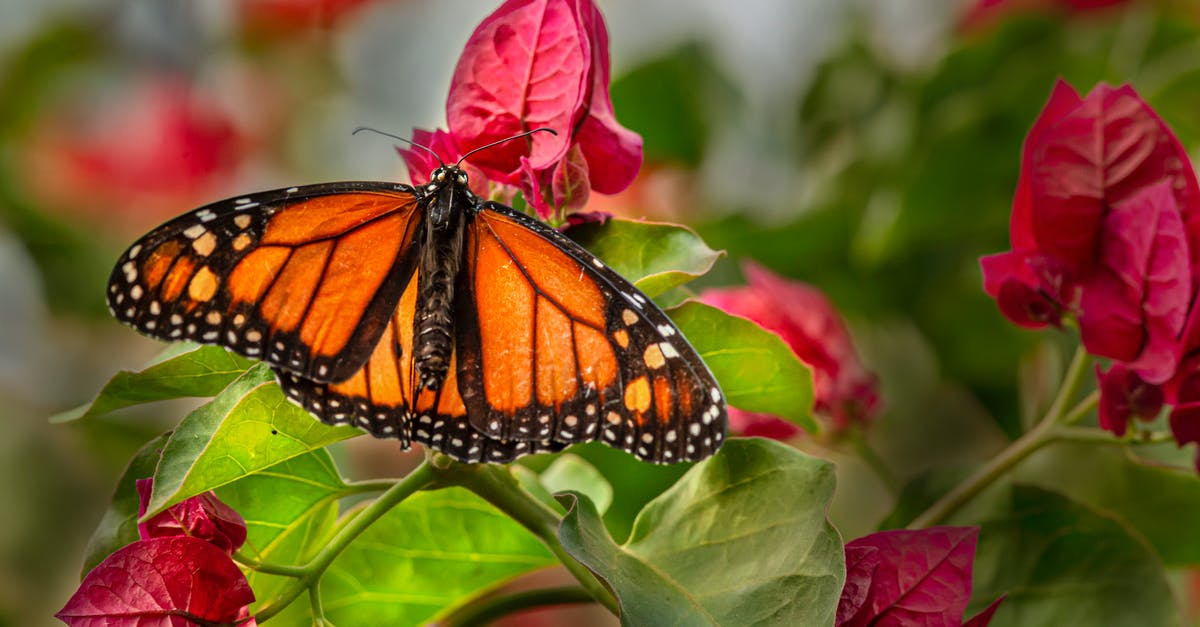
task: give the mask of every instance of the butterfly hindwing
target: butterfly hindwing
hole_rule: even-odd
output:
[[[409,186],[381,183],[338,183],[288,188],[213,203],[171,220],[140,239],[121,257],[110,280],[107,295],[110,309],[118,319],[155,338],[219,344],[233,351],[314,380],[333,381],[344,379],[360,367],[374,348],[415,266],[414,236],[421,223],[416,194]]]
[[[397,438],[405,449],[415,440],[464,462],[509,462],[521,455],[538,452],[560,450],[566,445],[551,441],[523,441],[489,438],[470,426],[453,367],[445,383],[438,390],[418,389],[413,363],[413,337],[418,281],[415,276],[409,283],[373,352],[360,369],[345,380],[335,383],[318,383],[277,368],[276,374],[286,395],[302,407],[328,424],[358,426],[381,438]],[[456,357],[451,354],[450,363],[455,364]]]
[[[490,437],[528,440],[549,438],[564,443],[599,440],[649,461],[669,463],[706,457],[719,447],[726,434],[726,414],[720,390],[706,366],[671,321],[651,300],[595,257],[556,230],[501,205],[485,202],[468,231],[460,293],[473,296],[456,300],[460,387],[473,426]]]

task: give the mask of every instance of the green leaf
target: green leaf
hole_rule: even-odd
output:
[[[602,223],[587,223],[574,226],[566,231],[567,235],[601,259],[647,295],[653,297],[692,280],[708,272],[714,263],[724,253],[710,249],[699,236],[688,227],[673,224],[619,219],[614,218]]]
[[[241,553],[260,561],[289,565],[301,565],[313,557],[324,545],[335,527],[339,510],[338,499],[345,494],[346,486],[327,451],[322,448],[277,464],[256,474],[247,476],[217,490],[218,497],[244,517],[247,527],[247,539]],[[293,581],[289,578],[269,575],[249,570],[248,579],[256,595],[258,604],[269,602]]]
[[[321,591],[326,618],[336,625],[416,625],[434,621],[468,601],[516,577],[558,563],[540,541],[520,525],[465,489],[452,488],[431,492],[422,492],[412,495],[370,527],[339,556],[322,578]]]
[[[1171,567],[1200,564],[1200,539],[1194,531],[1200,527],[1200,479],[1192,468],[1181,470],[1141,463],[1118,451],[1097,449],[1094,445],[1061,443],[1020,465],[1016,476],[1020,481],[1066,494],[1093,507],[1119,515],[1147,539],[1164,561]]]
[[[278,463],[361,433],[358,429],[346,426],[334,427],[321,423],[284,397],[269,367],[261,363],[253,367],[231,384],[214,399],[188,415],[170,437],[155,475],[155,485],[146,516],[151,516],[181,500],[222,486],[265,469]]]
[[[550,493],[574,491],[586,494],[602,515],[613,502],[613,488],[603,475],[593,466],[581,457],[570,453],[566,453],[558,456],[540,475],[541,482]]]
[[[51,417],[50,422],[64,422],[103,415],[133,405],[183,397],[213,397],[245,371],[253,362],[215,346],[197,346],[193,344],[180,344],[171,346],[150,365],[140,371],[120,371],[108,382],[94,400],[90,403]]]
[[[619,546],[608,533],[589,498],[572,492],[561,499],[569,509],[558,535],[567,551],[610,584],[618,598],[624,625],[832,625],[845,574],[841,537],[824,516],[834,490],[833,465],[770,440],[732,438],[717,454],[692,468],[676,485],[647,505],[639,515],[629,541]]]
[[[1013,487],[1010,510],[982,523],[975,565],[975,581],[971,607],[967,613],[972,615],[1003,593],[1008,595],[996,614],[993,625],[1104,625],[1110,627],[1178,624],[1179,618],[1161,563],[1144,541],[1120,521],[1053,492],[1026,486]]]
[[[780,337],[763,329],[753,322],[698,302],[688,302],[668,312],[685,336],[697,350],[717,379],[729,404],[747,411],[772,414],[789,420],[812,433],[818,427],[811,416],[813,397],[811,372]]]
[[[139,539],[137,528],[137,514],[139,507],[139,497],[136,490],[136,480],[152,476],[169,435],[163,434],[144,445],[130,461],[119,481],[109,506],[97,528],[93,533],[86,547],[82,574],[87,573],[115,550]]]

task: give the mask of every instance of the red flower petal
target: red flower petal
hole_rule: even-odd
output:
[[[1023,145],[1020,172],[1010,220],[1010,234],[1013,251],[1032,251],[1038,249],[1034,233],[1033,202],[1033,192],[1030,186],[1033,177],[1032,166],[1034,162],[1034,155],[1040,150],[1046,134],[1057,122],[1078,106],[1082,101],[1076,90],[1061,79],[1056,82],[1049,99],[1028,133]]]
[[[1039,250],[1063,263],[1073,276],[1083,277],[1091,270],[1100,244],[1099,232],[1107,209],[1133,197],[1146,188],[1167,180],[1182,213],[1193,214],[1200,210],[1200,190],[1186,154],[1175,137],[1157,115],[1127,85],[1115,89],[1103,84],[1092,91],[1075,109],[1053,121],[1036,138],[1031,136],[1022,172],[1028,172],[1033,230]],[[1192,251],[1192,264],[1200,260],[1200,251]],[[1188,222],[1197,222],[1193,215]],[[1200,233],[1190,224],[1193,233]]]
[[[1192,278],[1183,224],[1169,183],[1165,181],[1148,188],[1108,211],[1102,222],[1096,271],[1083,286],[1080,325],[1082,340],[1090,353],[1127,362],[1144,379],[1152,383],[1163,383],[1174,373],[1179,358],[1177,340],[1183,329],[1192,292]]]
[[[374,0],[242,0],[235,5],[249,29],[274,35],[294,36],[298,29],[330,28]]]
[[[526,141],[514,141],[479,153],[470,159],[492,178],[514,185],[522,156],[528,157],[533,169],[539,171],[556,163],[567,150],[571,131],[586,94],[591,60],[586,35],[581,27],[575,2],[568,0],[509,0],[483,21],[468,40],[454,73],[447,103],[447,116],[451,133],[465,151],[539,127],[548,127],[560,132],[557,136],[546,133],[535,134]]]
[[[1175,406],[1170,415],[1169,420],[1172,433],[1178,445],[1182,446],[1189,443],[1200,443],[1200,402],[1189,402]]]
[[[540,133],[523,140],[508,142],[473,155],[469,159],[495,181],[518,188],[543,219],[563,209],[582,207],[591,189],[604,193],[617,193],[632,183],[642,162],[641,138],[616,123],[609,94],[608,36],[600,13],[591,0],[509,0],[481,23],[468,42],[456,69],[447,104],[449,126],[458,146],[467,150],[515,136],[537,127],[558,130],[558,135]]]
[[[1038,279],[1030,269],[1028,256],[1012,252],[981,257],[980,262],[983,275],[985,292],[996,300],[1001,311],[1010,321],[1027,328],[1040,328],[1049,324],[1057,326],[1061,319],[1061,307],[1037,288]]]
[[[1115,363],[1106,373],[1096,368],[1101,395],[1098,413],[1100,427],[1119,437],[1124,436],[1127,430],[1128,420],[1131,416],[1136,416],[1144,420],[1153,420],[1160,412],[1164,403],[1164,394],[1160,386],[1147,383],[1133,370],[1123,364]]]
[[[852,549],[868,547],[877,549],[879,562],[871,579],[868,597],[854,615],[838,625],[959,625],[971,595],[972,570],[978,529],[971,527],[936,527],[917,531],[902,530],[874,533],[846,544],[847,556]]]
[[[847,546],[845,548],[845,558],[847,573],[846,578],[838,606],[835,624],[840,626],[853,618],[864,605],[868,597],[872,580],[881,560],[878,548],[871,546]]]
[[[439,129],[431,132],[421,129],[414,128],[411,137],[412,141],[433,150],[436,156],[425,150],[414,146],[398,146],[397,151],[405,162],[412,185],[422,185],[428,183],[430,174],[444,163],[450,164],[459,161],[463,153],[458,147],[452,135]],[[464,161],[461,166],[468,176],[470,190],[481,197],[487,197],[489,182],[487,176],[478,168]]]
[[[552,194],[555,207],[573,209],[583,207],[587,202],[591,185],[588,166],[584,159],[583,153],[579,145],[575,144],[569,149],[564,157],[554,169],[551,181]]]
[[[245,577],[228,555],[203,540],[184,536],[173,536],[135,542],[111,554],[85,577],[79,588],[56,617],[70,625],[79,627],[161,625],[229,624],[247,617],[247,606],[256,599]]]
[[[747,437],[760,437],[778,440],[787,440],[795,436],[800,432],[800,428],[790,422],[769,414],[744,411],[733,407],[728,407],[729,430],[735,434]]]
[[[632,183],[641,167],[643,156],[641,136],[621,126],[616,120],[609,92],[610,72],[607,31],[601,14],[591,1],[581,2],[580,13],[584,30],[589,33],[592,62],[592,79],[587,100],[586,115],[574,138],[581,148],[586,159],[591,189],[604,194],[615,194],[625,189]]]
[[[245,521],[237,512],[219,500],[214,493],[209,492],[187,499],[171,507],[147,521],[138,525],[139,536],[143,539],[173,536],[191,536],[210,543],[227,554],[231,554],[240,548],[245,541],[247,533]],[[140,500],[138,518],[144,515],[152,491],[153,479],[138,479],[136,486]]]
[[[614,216],[610,212],[596,211],[590,211],[586,212],[577,212],[569,214],[560,230],[565,231],[571,227],[584,224],[592,223],[604,224]]]
[[[444,163],[453,163],[461,157],[462,153],[458,148],[452,135],[439,129],[430,132],[423,129],[414,128],[411,135],[411,141],[426,147],[433,151],[436,155],[416,146],[397,146],[397,151],[406,164],[411,182],[415,185],[422,185],[428,183],[430,174],[438,167]]]

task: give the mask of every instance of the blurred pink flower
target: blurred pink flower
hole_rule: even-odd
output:
[[[479,152],[468,159],[490,182],[519,189],[544,220],[562,210],[580,208],[586,203],[591,190],[607,194],[617,193],[633,182],[642,161],[641,138],[616,122],[609,93],[608,37],[601,14],[590,0],[508,0],[479,25],[466,44],[454,73],[447,102],[448,133],[415,131],[414,135],[435,139],[448,154],[438,154],[448,163],[473,149],[537,128],[551,128],[559,134],[540,133]],[[414,183],[425,183],[430,170],[416,172],[408,160]]]
[[[742,265],[749,285],[742,287],[704,290],[699,299],[730,313],[748,318],[768,330],[777,333],[792,349],[800,360],[812,368],[815,397],[813,412],[827,419],[835,432],[843,431],[852,424],[864,425],[871,422],[880,409],[877,379],[860,361],[845,325],[831,302],[816,289],[801,282],[783,278],[751,261]],[[777,418],[729,408],[732,430],[748,435],[782,438],[795,434],[796,427]]]
[[[1072,15],[1083,13],[1097,12],[1114,9],[1122,5],[1130,4],[1132,0],[977,0],[963,15],[960,21],[960,28],[965,31],[974,31],[984,29],[1012,15],[1024,13],[1044,13]]]
[[[275,35],[281,37],[295,37],[298,31],[305,29],[320,28],[331,28],[375,0],[241,0],[235,5],[246,29],[259,34]]]
[[[154,76],[136,79],[132,85],[113,97],[90,103],[91,109],[50,115],[34,130],[26,166],[31,191],[50,206],[86,213],[109,222],[130,222],[143,229],[147,223],[213,199],[231,179],[248,153],[247,139],[240,135],[229,113],[219,104],[179,78]]]

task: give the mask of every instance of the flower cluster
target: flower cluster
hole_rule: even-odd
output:
[[[853,424],[868,424],[880,410],[877,379],[859,360],[845,325],[831,302],[818,290],[801,282],[785,279],[754,263],[748,262],[742,266],[749,285],[744,287],[705,290],[700,300],[730,313],[748,318],[768,330],[777,333],[792,349],[800,360],[813,369],[814,413],[826,420],[834,433],[840,433]],[[797,434],[797,427],[776,417],[729,408],[731,428],[739,434],[784,439]]]
[[[246,540],[246,526],[242,517],[209,492],[183,501],[138,525],[140,539],[112,553],[87,574],[76,592],[56,616],[69,625],[121,624],[234,624],[251,627],[257,623],[248,613],[248,607],[255,599],[246,577],[230,557]],[[145,514],[153,483],[151,478],[137,481],[139,500],[139,518]]]
[[[1173,407],[1170,425],[1179,444],[1200,440],[1200,417],[1192,403],[1200,399],[1200,328],[1195,302],[1200,284],[1200,189],[1188,156],[1169,128],[1131,87],[1100,85],[1084,98],[1060,80],[1026,140],[1010,226],[1013,250],[981,259],[985,290],[1012,322],[1030,328],[1060,325],[1065,317],[1077,322],[1083,346],[1092,355],[1113,361],[1109,370],[1097,370],[1101,392],[1100,426],[1122,436],[1131,415],[1153,420],[1165,402]]]
[[[584,206],[591,190],[607,194],[620,192],[632,182],[642,163],[642,138],[617,123],[609,93],[608,35],[601,15],[591,0],[509,0],[483,21],[468,40],[453,77],[447,102],[448,131],[414,129],[413,141],[433,149],[444,162],[454,162],[473,149],[538,128],[550,128],[558,134],[539,133],[474,154],[468,160],[468,173],[477,192],[486,191],[489,182],[512,194],[518,189],[542,219]],[[438,160],[420,149],[401,149],[413,183],[425,183]]]

